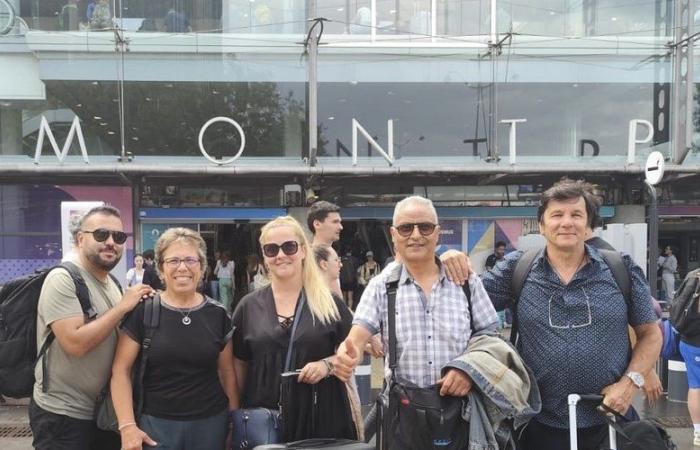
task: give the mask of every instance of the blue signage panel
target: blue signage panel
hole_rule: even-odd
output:
[[[254,220],[267,221],[287,214],[286,209],[282,208],[143,208],[139,210],[139,219],[142,221],[157,220],[161,221],[163,220],[194,221],[200,222],[234,220]]]

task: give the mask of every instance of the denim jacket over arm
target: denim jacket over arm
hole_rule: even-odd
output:
[[[466,352],[441,368],[443,375],[451,368],[456,368],[466,373],[473,380],[473,386],[468,396],[468,402],[463,412],[464,419],[470,423],[469,450],[494,450],[503,449],[511,439],[511,430],[506,421],[512,418],[515,429],[526,423],[541,410],[540,394],[534,376],[511,345],[499,337],[487,335],[479,335],[471,339]]]

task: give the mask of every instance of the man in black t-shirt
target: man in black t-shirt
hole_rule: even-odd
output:
[[[504,259],[506,248],[506,243],[502,241],[498,241],[495,246],[495,252],[488,257],[485,263],[485,270],[491,270],[495,266],[498,261]]]
[[[148,249],[143,252],[144,264],[144,273],[142,283],[150,286],[156,290],[163,290],[163,284],[158,274],[154,264],[155,254],[153,249]]]

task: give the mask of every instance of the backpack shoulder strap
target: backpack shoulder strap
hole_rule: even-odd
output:
[[[124,294],[123,288],[122,287],[118,279],[110,272],[108,275],[112,279],[122,295]]]
[[[144,335],[141,346],[137,376],[135,380],[135,388],[138,393],[135,400],[135,411],[136,417],[139,417],[143,406],[143,381],[148,360],[148,355],[152,340],[159,325],[160,320],[161,304],[160,294],[156,294],[154,297],[144,300],[144,314],[143,319]]]
[[[515,306],[519,299],[526,279],[529,274],[536,259],[544,250],[542,249],[532,249],[524,252],[517,261],[512,274],[511,283],[511,288],[513,295],[513,306]]]
[[[598,251],[610,269],[614,278],[624,297],[628,310],[628,314],[631,314],[632,304],[632,298],[631,279],[629,271],[624,262],[620,253],[616,251],[603,249],[598,249]]]
[[[526,279],[530,272],[535,261],[543,252],[545,248],[528,250],[523,253],[516,262],[511,279],[511,288],[512,294],[511,305],[512,320],[510,336],[510,341],[514,346],[517,344],[518,332],[518,317],[517,310],[520,297]]]
[[[69,261],[65,261],[57,266],[66,270],[70,275],[75,285],[77,297],[85,316],[86,322],[96,319],[97,314],[92,305],[90,299],[90,293],[85,281],[83,278],[77,265]]]

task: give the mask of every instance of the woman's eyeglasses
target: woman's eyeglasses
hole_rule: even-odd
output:
[[[188,257],[184,258],[174,257],[164,259],[164,265],[170,268],[175,268],[179,267],[181,263],[185,262],[184,263],[188,268],[192,268],[200,264],[200,259],[195,257]]]
[[[295,254],[298,252],[299,246],[298,242],[294,241],[286,241],[280,245],[272,243],[263,245],[262,247],[264,255],[267,257],[272,258],[276,257],[281,249],[285,255],[290,256]]]
[[[419,233],[423,236],[427,236],[431,235],[434,231],[437,225],[432,223],[425,222],[421,223],[406,223],[393,226],[402,237],[408,237],[412,234],[415,227],[418,227]]]
[[[111,234],[113,241],[117,244],[124,244],[128,236],[125,232],[106,229],[102,228],[99,228],[91,231],[85,230],[81,230],[81,232],[86,233],[91,233],[96,242],[103,242],[107,240]]]

